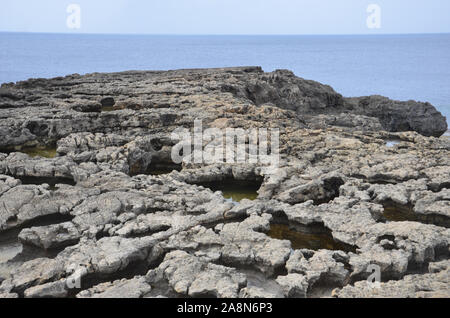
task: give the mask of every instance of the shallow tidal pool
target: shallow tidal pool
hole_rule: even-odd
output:
[[[31,157],[38,157],[38,156],[46,158],[53,158],[57,156],[56,146],[47,146],[43,147],[35,147],[25,148],[20,151],[27,154]]]
[[[275,239],[286,240],[290,241],[292,249],[306,249],[317,250],[322,249],[335,250],[350,251],[354,252],[354,248],[346,244],[338,242],[334,240],[331,234],[325,232],[321,233],[307,232],[299,231],[291,229],[288,225],[282,224],[271,224],[270,229],[268,236]]]
[[[258,191],[261,184],[257,182],[253,181],[229,180],[222,181],[206,183],[199,184],[210,189],[213,191],[221,191],[224,198],[229,200],[234,203],[237,203],[244,199],[255,200],[258,196]]]
[[[22,147],[17,147],[0,150],[0,152],[10,153],[17,152],[24,153],[28,155],[33,158],[35,157],[52,158],[56,157],[57,155],[57,149],[56,145],[46,145],[48,146],[44,146]]]

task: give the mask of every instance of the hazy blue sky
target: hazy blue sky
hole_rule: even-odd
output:
[[[450,0],[444,0],[228,0],[67,0],[0,0],[0,31],[49,32],[112,33],[186,34],[349,34],[372,33],[413,33],[450,32]],[[66,11],[67,6],[72,3],[79,4],[81,8],[81,29],[69,29],[65,24],[69,15]],[[366,24],[368,4],[379,4],[381,11],[381,29],[369,29]]]

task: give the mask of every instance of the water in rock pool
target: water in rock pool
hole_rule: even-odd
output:
[[[244,199],[255,200],[259,194],[257,192],[261,184],[257,182],[253,181],[227,180],[223,181],[204,183],[200,184],[205,187],[209,188],[213,191],[221,191],[224,198],[234,203],[237,203]]]
[[[56,145],[47,145],[43,146],[25,147],[18,149],[13,149],[15,148],[0,150],[0,152],[10,153],[15,152],[19,152],[24,153],[30,156],[31,157],[36,157],[53,158],[57,156],[57,150]]]
[[[309,249],[314,250],[325,249],[332,250],[355,251],[352,247],[343,243],[340,243],[334,240],[331,234],[324,232],[316,232],[299,231],[291,229],[288,225],[282,224],[271,224],[268,234],[271,238],[283,240],[290,240],[292,249]]]
[[[120,110],[113,106],[104,106],[101,108],[102,112],[109,112],[113,111]]]
[[[46,158],[52,158],[56,157],[57,153],[56,150],[56,146],[46,146],[44,147],[40,147],[26,148],[21,151],[25,153],[26,153],[31,157],[38,157],[38,156]]]
[[[224,190],[222,191],[224,198],[231,200],[233,202],[239,202],[244,199],[255,200],[258,196],[257,192],[253,189],[245,188],[241,188],[243,189],[234,189]]]
[[[384,206],[384,211],[383,216],[385,220],[393,222],[405,222],[403,221],[419,222],[427,224],[432,224],[443,227],[450,228],[450,218],[443,215],[433,214],[422,214],[414,212],[414,207],[410,205],[402,205],[391,202],[386,202],[382,205]]]
[[[386,220],[391,221],[399,222],[404,221],[419,221],[419,219],[416,214],[414,214],[412,207],[408,206],[390,205],[386,204],[384,207],[384,211],[383,215]]]
[[[36,157],[53,158],[57,156],[56,146],[52,145],[48,146],[42,146],[30,147],[26,147],[18,151],[27,154],[31,157]]]

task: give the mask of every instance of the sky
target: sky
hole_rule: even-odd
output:
[[[385,34],[396,33],[450,33],[450,0],[444,0],[127,0],[41,0],[37,1],[27,0],[0,0],[0,32],[102,33],[137,34],[364,34],[381,33]],[[367,12],[368,6],[375,3],[380,10],[376,18],[379,23],[369,29],[367,20],[375,11]],[[67,9],[70,4],[76,4],[81,10],[74,20],[73,11],[68,13]],[[68,18],[81,23],[73,25],[67,22]]]

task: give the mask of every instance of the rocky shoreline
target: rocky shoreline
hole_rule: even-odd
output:
[[[450,297],[450,137],[442,136],[448,129],[445,118],[429,103],[395,101],[379,96],[345,98],[326,85],[299,78],[286,69],[265,74],[258,66],[232,68],[166,71],[132,71],[119,73],[75,75],[51,79],[37,79],[2,85],[0,89],[0,271],[0,297],[393,297]],[[280,128],[280,166],[276,173],[266,174],[259,164],[175,164],[169,159],[172,148],[171,132],[178,127],[192,128],[196,119],[201,119],[205,128]],[[227,199],[225,192],[215,191],[225,184],[236,185],[237,194],[243,181],[249,194],[234,200]],[[379,267],[381,282],[375,288],[367,282],[372,264]]]

